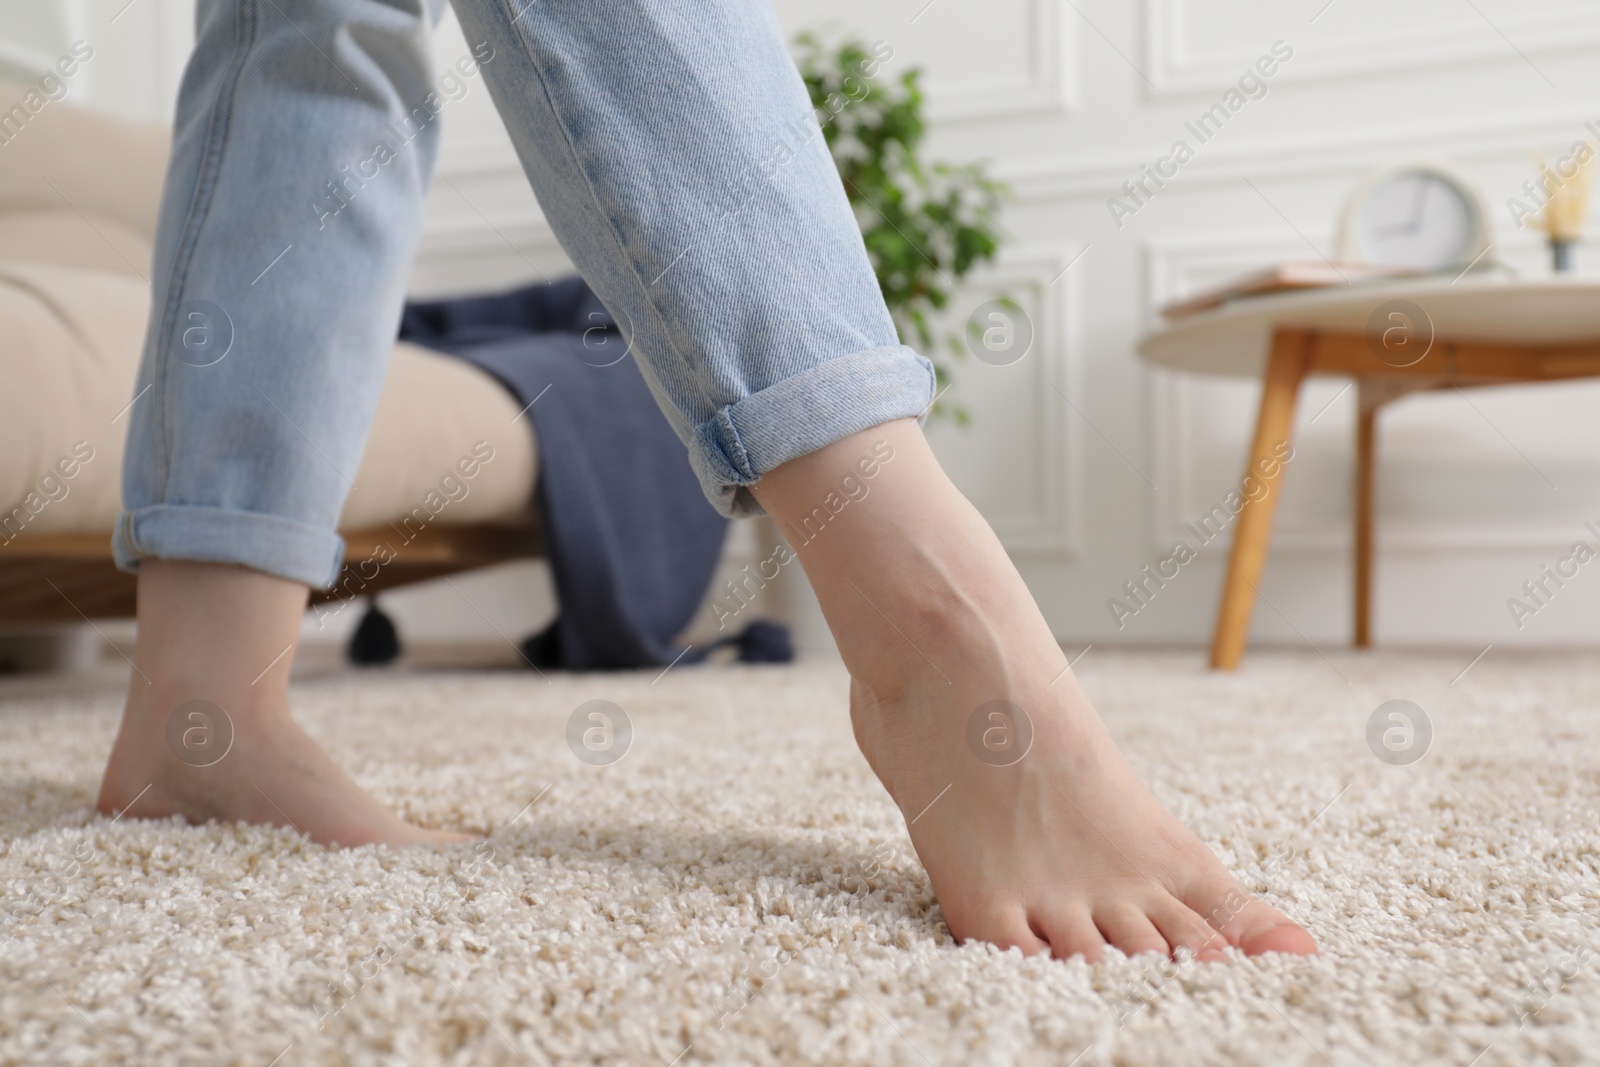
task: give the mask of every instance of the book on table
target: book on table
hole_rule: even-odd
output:
[[[1363,264],[1338,264],[1327,262],[1295,262],[1276,265],[1255,271],[1164,306],[1160,314],[1167,319],[1179,319],[1219,308],[1235,300],[1284,292],[1340,286],[1416,276],[1426,273],[1415,269]]]

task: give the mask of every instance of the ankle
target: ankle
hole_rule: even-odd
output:
[[[1020,576],[988,524],[945,476],[915,421],[904,420],[876,427],[783,465],[754,487],[757,497],[784,530],[813,532],[794,545],[851,674],[881,701],[894,702],[954,686],[1002,699],[1012,686],[1042,673],[1041,687],[1059,670],[1060,651]],[[869,488],[859,478],[849,484],[859,491],[847,507],[838,503],[842,478],[853,477],[858,457],[874,450],[893,459],[881,462]],[[811,516],[832,514],[825,522],[809,522]]]
[[[863,581],[847,595],[855,599],[862,626],[871,630],[870,636],[841,643],[841,651],[852,675],[883,701],[897,702],[927,691],[940,691],[970,680],[974,672],[1002,667],[1007,654],[1003,629],[982,592],[923,575],[900,581]]]
[[[124,714],[144,720],[169,715],[178,707],[192,701],[206,701],[226,709],[230,715],[240,719],[265,720],[288,717],[287,673],[282,661],[266,676],[252,684],[250,675],[230,665],[217,669],[190,662],[176,663],[169,661],[146,662],[136,657],[135,662],[139,672],[130,679]],[[291,658],[291,652],[284,655],[284,662]]]
[[[307,586],[239,567],[181,561],[146,560],[138,577],[138,627],[134,662],[138,672],[136,679],[169,692],[209,688],[232,695],[263,688],[271,683],[285,684],[307,597]]]

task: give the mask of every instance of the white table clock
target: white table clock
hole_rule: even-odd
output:
[[[1370,176],[1353,191],[1345,205],[1339,232],[1338,258],[1341,262],[1433,272],[1460,271],[1471,265],[1482,267],[1492,240],[1488,211],[1480,194],[1471,182],[1445,164],[1422,162],[1387,167]]]

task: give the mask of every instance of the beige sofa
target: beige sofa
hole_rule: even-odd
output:
[[[0,626],[132,614],[133,581],[113,568],[108,541],[120,506],[120,477],[127,418],[148,312],[152,234],[169,139],[165,128],[101,116],[65,101],[48,103],[6,126],[0,148]],[[495,381],[471,365],[397,343],[369,443],[340,523],[348,544],[346,572],[326,596],[345,597],[538,552],[530,501],[537,468],[533,437],[513,398]],[[477,441],[487,441],[495,453],[460,498],[435,513],[424,506],[444,476]],[[387,545],[394,555],[373,577],[353,570]],[[28,88],[0,82],[0,102],[24,101]]]

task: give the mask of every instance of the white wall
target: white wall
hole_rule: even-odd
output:
[[[939,454],[1000,531],[1064,641],[1202,642],[1209,633],[1226,546],[1217,542],[1120,632],[1104,604],[1143,564],[1160,558],[1180,523],[1215,504],[1239,477],[1257,389],[1250,383],[1188,377],[1143,367],[1132,350],[1164,301],[1242,268],[1329,250],[1342,195],[1369,167],[1403,157],[1451,158],[1483,187],[1496,226],[1495,253],[1530,273],[1545,269],[1537,239],[1513,230],[1504,202],[1532,172],[1532,152],[1569,146],[1600,113],[1594,92],[1600,9],[1568,0],[1414,0],[1404,5],[1369,0],[878,0],[778,0],[788,30],[829,27],[893,45],[889,76],[915,63],[926,67],[934,155],[954,161],[986,158],[1017,193],[1004,221],[1014,237],[998,270],[959,302],[957,319],[1001,285],[1018,295],[1033,317],[1038,337],[1028,358],[1006,369],[963,363],[956,387],[975,416],[973,429],[934,428]],[[1600,638],[1600,577],[1586,571],[1519,633],[1504,601],[1600,517],[1600,387],[1576,384],[1408,398],[1382,416],[1377,636],[1381,644],[1569,643]],[[1339,382],[1316,382],[1304,397],[1265,592],[1256,625],[1257,641],[1338,645],[1348,639],[1350,490],[1354,402]],[[445,146],[414,282],[417,292],[440,293],[507,284],[564,268],[481,86],[445,113]],[[188,13],[178,0],[138,0],[111,24],[125,0],[44,5],[62,17],[54,29],[29,0],[0,0],[0,25],[24,28],[29,49],[49,53],[52,34],[87,36],[98,48],[88,97],[123,110],[163,115],[169,108]],[[1254,60],[1281,39],[1295,52],[1252,102],[1145,208],[1118,230],[1105,200],[1169,146]],[[530,620],[531,577],[514,592],[485,584],[498,622],[514,630]],[[434,45],[441,68],[468,50],[451,19]],[[760,552],[769,536],[751,531],[736,554]]]
[[[0,0],[0,76],[29,82],[66,52],[73,41],[86,41],[95,52],[67,82],[68,98],[134,118],[169,118],[178,83],[192,37],[193,0],[41,0]]]

